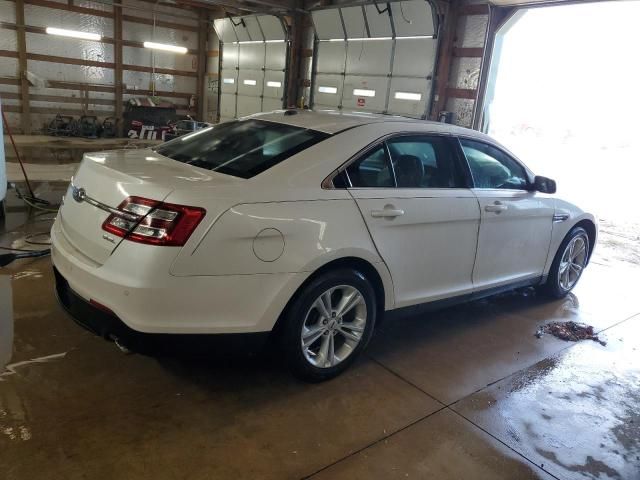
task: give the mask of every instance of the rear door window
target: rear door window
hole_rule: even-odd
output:
[[[370,188],[385,188],[394,186],[394,181],[389,160],[384,146],[381,144],[347,167],[347,172],[352,187],[357,188],[369,187]]]
[[[217,126],[203,129],[175,139],[156,148],[156,152],[169,158],[205,169],[243,178],[251,178],[311,146],[329,137],[329,134],[299,127],[254,119],[226,122]]]

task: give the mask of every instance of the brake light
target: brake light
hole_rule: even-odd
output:
[[[183,246],[207,212],[202,208],[166,203],[139,197],[128,197],[117,207],[118,213],[114,212],[103,222],[102,229],[112,234],[135,242],[147,244],[169,246]]]

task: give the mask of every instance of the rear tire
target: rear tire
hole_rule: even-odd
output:
[[[349,367],[363,351],[372,336],[376,319],[377,307],[375,293],[371,285],[364,275],[353,269],[345,268],[321,274],[302,289],[296,296],[286,312],[280,338],[280,344],[289,368],[296,377],[309,382],[321,382],[337,376]]]
[[[590,248],[589,238],[585,229],[581,227],[574,227],[565,238],[560,245],[552,263],[546,283],[540,287],[540,292],[550,297],[559,299],[563,298],[570,293],[572,289],[576,286],[587,264],[589,258]]]

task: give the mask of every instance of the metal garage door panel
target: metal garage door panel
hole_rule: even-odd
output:
[[[258,97],[262,95],[262,86],[264,78],[264,73],[259,70],[240,70],[238,76],[238,94],[241,95],[256,96]]]
[[[286,50],[287,46],[285,42],[281,42],[277,43],[266,43],[266,59],[265,68],[273,70],[285,70],[286,66]]]
[[[221,118],[234,118],[236,115],[236,95],[223,93],[220,98],[220,112]]]
[[[238,55],[239,45],[230,43],[223,45],[222,58],[222,68],[227,69],[235,69],[238,65]]]
[[[417,76],[426,77],[432,75],[435,62],[436,46],[436,39],[424,38],[422,39],[398,39],[396,43],[394,63],[392,72],[394,76],[402,75],[407,76]]]
[[[249,41],[251,40],[249,36],[247,28],[243,26],[242,22],[242,18],[238,17],[232,17],[231,20],[232,20],[238,41]]]
[[[332,9],[318,10],[312,12],[312,16],[317,35],[319,39],[324,40],[336,38],[345,38],[345,34],[342,25],[342,21],[340,17],[339,9],[333,7]]]
[[[343,77],[339,75],[316,74],[316,78],[314,96],[314,105],[320,105],[335,108],[339,106],[341,101]]]
[[[318,52],[317,71],[325,73],[340,73],[344,72],[345,64],[345,58],[347,42],[320,42],[318,45]]]
[[[257,70],[263,68],[265,57],[265,43],[260,43],[256,44],[251,43],[251,44],[240,44],[239,63],[239,67],[241,70],[246,69]]]
[[[277,17],[269,15],[262,16],[258,16],[257,19],[261,27],[265,40],[286,40],[285,32],[282,25],[281,21]]]
[[[214,27],[218,36],[223,43],[233,42],[237,41],[237,37],[230,19],[227,18],[223,19],[218,19],[214,20]]]
[[[261,30],[256,17],[252,16],[243,17],[249,38],[253,41],[263,41],[264,37]]]
[[[342,103],[344,109],[362,110],[373,112],[383,112],[385,108],[386,99],[388,87],[388,78],[384,77],[351,76],[347,75],[345,79]],[[362,90],[366,92],[373,91],[373,96],[366,96],[356,90]]]
[[[225,69],[221,71],[220,79],[221,77],[221,91],[224,93],[230,93],[235,94],[237,91],[237,81],[238,83],[237,75],[238,73],[236,69],[230,70]]]
[[[270,98],[265,97],[264,99],[263,97],[262,107],[262,111],[268,112],[269,111],[276,110],[280,110],[283,108],[283,104],[281,100],[280,99]]]
[[[282,107],[282,99],[284,95],[285,79],[284,72],[265,71],[264,76],[264,85],[263,94],[265,98],[279,99],[281,102]]]
[[[343,20],[347,35],[347,38],[364,38],[368,36],[365,24],[363,11],[361,5],[356,7],[341,8]]]
[[[425,0],[411,0],[391,3],[392,12],[396,35],[398,37],[420,35],[434,35],[435,29],[432,11],[430,4]]]
[[[414,117],[420,117],[424,115],[426,111],[426,106],[430,96],[431,86],[431,82],[421,78],[392,78],[391,85],[388,112],[396,114],[406,115]],[[416,96],[420,96],[419,100]]]
[[[373,74],[388,75],[390,68],[393,41],[389,40],[377,40],[375,41],[348,41],[347,52],[346,74],[350,74],[369,75]]]
[[[364,7],[371,37],[392,37],[391,23],[388,12],[379,13],[375,5],[368,4]],[[384,4],[380,4],[379,7],[382,11]]]
[[[242,117],[256,113],[261,112],[262,110],[262,103],[260,97],[255,97],[245,96],[239,95],[237,99],[237,116]]]

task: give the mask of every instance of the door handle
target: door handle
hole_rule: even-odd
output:
[[[492,205],[486,205],[484,208],[485,211],[494,213],[499,214],[504,211],[505,211],[509,208],[505,205],[498,201],[497,201]]]
[[[382,210],[372,210],[370,215],[374,218],[393,218],[404,215],[404,210],[398,209],[389,208],[385,208]]]

